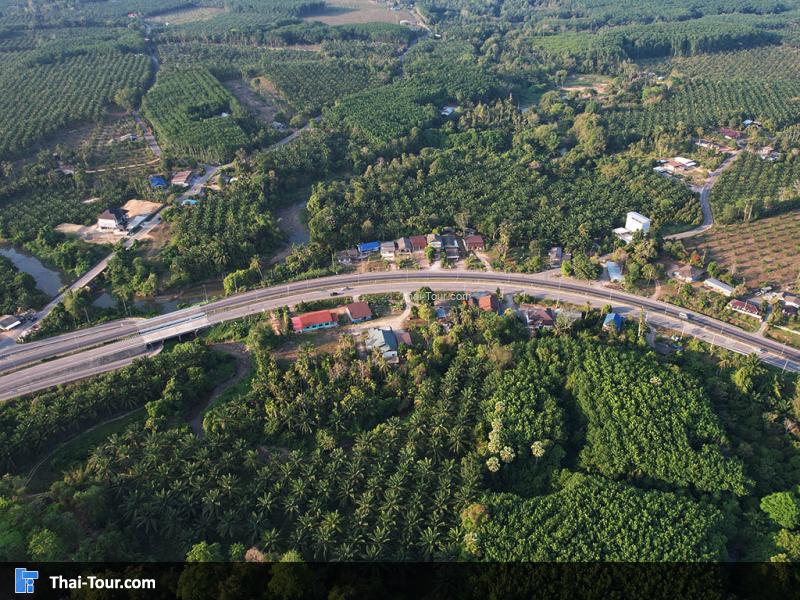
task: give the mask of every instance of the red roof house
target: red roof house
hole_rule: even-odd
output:
[[[356,323],[368,320],[372,318],[372,312],[367,302],[354,302],[345,306],[345,309],[352,323]]]
[[[759,309],[755,304],[748,302],[736,299],[731,301],[728,305],[728,307],[737,312],[744,314],[748,316],[752,316],[760,319],[761,317]]]
[[[428,245],[426,236],[422,235],[415,235],[409,237],[412,247],[413,251],[417,251],[422,250]]]
[[[483,250],[485,246],[483,237],[479,235],[470,235],[465,237],[464,241],[465,247],[467,251]]]
[[[338,321],[335,315],[330,310],[320,310],[292,317],[292,327],[295,332],[305,332],[334,327],[338,325]]]
[[[725,138],[730,139],[737,140],[741,138],[743,134],[739,131],[724,127],[719,129],[720,134],[724,136]]]

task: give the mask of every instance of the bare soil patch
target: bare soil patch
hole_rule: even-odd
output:
[[[406,9],[392,11],[387,4],[376,2],[372,0],[331,0],[326,3],[326,8],[319,13],[303,18],[307,21],[317,21],[332,25],[340,25],[379,22],[399,24],[401,20],[408,21],[412,24],[416,24],[417,20],[415,15]]]
[[[222,13],[226,12],[226,9],[221,7],[192,7],[166,12],[149,18],[149,20],[154,22],[175,25],[179,25],[187,23],[208,20]]]

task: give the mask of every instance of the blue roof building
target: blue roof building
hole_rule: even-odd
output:
[[[357,246],[359,253],[364,254],[380,251],[381,245],[381,241],[375,241],[373,242],[369,242],[361,243]]]
[[[610,312],[605,318],[603,324],[603,329],[609,329],[613,328],[617,332],[621,329],[623,322],[622,316],[614,312]]]
[[[167,184],[166,180],[162,177],[157,175],[153,175],[148,177],[151,188],[156,189],[166,188]]]
[[[182,206],[191,205],[189,206],[194,206],[198,204],[198,200],[194,198],[186,198],[188,199],[184,199],[181,203]]]

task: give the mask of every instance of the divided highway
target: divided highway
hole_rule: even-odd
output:
[[[614,290],[596,287],[587,282],[554,280],[542,274],[534,275],[463,271],[388,272],[363,275],[348,274],[298,282],[245,292],[203,305],[191,307],[147,320],[125,319],[42,341],[0,350],[0,401],[123,366],[139,356],[158,351],[162,341],[198,331],[209,326],[306,300],[328,297],[331,291],[347,287],[347,295],[396,291],[411,291],[425,285],[436,289],[473,291],[500,287],[503,291],[528,291],[554,299],[579,304],[590,302],[596,307],[608,303],[621,312],[636,316],[643,310],[649,322],[662,327],[672,327],[688,335],[742,353],[757,352],[762,360],[777,367],[800,372],[800,352],[784,345],[711,318],[665,303]],[[689,313],[690,321],[680,317],[681,313]]]

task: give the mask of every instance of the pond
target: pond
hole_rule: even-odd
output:
[[[61,288],[68,282],[60,271],[45,266],[39,259],[23,250],[3,244],[0,248],[0,254],[12,262],[16,268],[31,275],[34,279],[37,287],[48,295],[52,297],[56,296]]]

